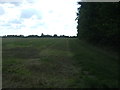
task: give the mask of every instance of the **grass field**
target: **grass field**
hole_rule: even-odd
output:
[[[93,87],[100,88],[107,88],[118,87],[118,55],[110,52],[109,53],[105,51],[81,41],[75,38],[5,38],[3,39],[2,52],[3,58],[2,63],[3,67],[2,68],[3,88],[95,88]]]

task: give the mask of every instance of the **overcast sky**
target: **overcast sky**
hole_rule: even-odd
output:
[[[55,34],[62,35],[66,35],[73,36],[77,34],[77,28],[76,30],[77,25],[77,21],[75,21],[77,9],[80,6],[76,3],[81,0],[19,0],[16,2],[3,2],[0,0],[0,36],[5,35],[19,35],[21,34],[26,36],[27,35],[41,35],[41,33],[53,35]]]

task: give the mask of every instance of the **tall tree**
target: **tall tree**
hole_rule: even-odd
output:
[[[78,27],[77,25],[78,33],[78,37],[79,39],[83,39],[87,41],[95,43],[104,44],[114,45],[118,46],[119,45],[118,41],[119,42],[120,35],[119,34],[120,28],[118,24],[120,23],[120,16],[119,18],[120,12],[119,13],[120,9],[120,4],[116,2],[106,2],[106,3],[104,2],[100,3],[94,2],[78,2],[79,5],[80,3],[80,7],[78,9],[78,14],[77,12],[78,18],[77,16],[78,22]]]

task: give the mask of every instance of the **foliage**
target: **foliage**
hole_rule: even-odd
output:
[[[120,27],[118,27],[119,22],[120,24],[120,19],[119,17],[120,13],[119,11],[120,7],[119,3],[115,2],[103,2],[99,3],[95,2],[79,2],[77,3],[81,5],[78,9],[77,17],[78,23],[77,30],[78,28],[78,38],[81,39],[86,40],[86,41],[102,45],[108,45],[118,47],[120,45],[119,42],[120,35],[119,34]]]
[[[59,36],[56,34],[52,35],[54,36],[50,35],[46,34],[48,35],[44,35],[42,32],[41,36],[35,35],[30,35],[26,36],[22,35],[6,35],[1,37],[4,38],[76,38],[76,36],[68,36],[62,35]]]

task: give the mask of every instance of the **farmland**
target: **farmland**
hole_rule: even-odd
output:
[[[3,88],[95,88],[93,87],[100,88],[104,87],[107,88],[118,87],[118,56],[117,54],[112,52],[108,52],[104,50],[79,40],[76,38],[3,38],[2,47],[2,80]]]

